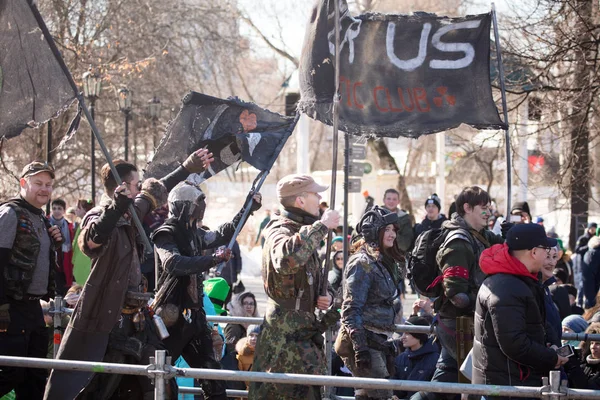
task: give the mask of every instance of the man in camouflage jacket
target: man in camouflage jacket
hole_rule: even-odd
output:
[[[264,322],[257,346],[252,371],[283,373],[326,374],[326,360],[323,348],[322,331],[314,313],[315,309],[326,310],[332,302],[333,294],[330,289],[327,296],[319,296],[319,286],[322,274],[317,249],[330,230],[338,226],[339,214],[333,210],[326,210],[319,219],[320,193],[328,188],[319,185],[309,175],[288,175],[278,182],[277,192],[282,208],[281,214],[271,220],[265,230],[265,245],[263,249],[262,274],[265,290],[269,298]],[[296,385],[253,382],[250,387],[249,399],[259,400],[270,399],[295,399],[312,400],[321,398],[319,388],[306,385]]]

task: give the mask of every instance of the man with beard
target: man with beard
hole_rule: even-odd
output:
[[[202,255],[205,250],[223,246],[229,243],[244,212],[243,207],[232,221],[224,224],[214,231],[208,231],[201,228],[206,208],[205,194],[194,185],[183,181],[175,187],[168,196],[169,218],[153,233],[152,238],[155,245],[156,259],[161,275],[159,283],[159,291],[152,307],[163,319],[169,330],[169,337],[163,341],[174,360],[182,356],[192,368],[220,369],[220,364],[215,359],[211,334],[203,307],[203,273],[220,263],[228,261],[231,256],[231,249],[220,248],[212,255]],[[227,400],[224,381],[212,381],[204,380],[201,385],[208,400]],[[253,197],[251,208],[252,213],[261,207],[261,196],[258,192]]]
[[[45,358],[48,347],[48,334],[39,300],[43,298],[47,300],[54,295],[54,270],[56,263],[55,254],[56,248],[61,246],[63,239],[57,226],[51,226],[44,216],[42,209],[50,200],[55,176],[54,170],[50,165],[39,162],[29,163],[21,172],[19,196],[0,205],[0,355],[26,357]],[[44,369],[3,367],[0,372],[0,397],[14,389],[17,399],[29,399],[36,400],[42,398],[48,371]]]
[[[252,371],[284,373],[326,374],[326,361],[323,349],[322,329],[316,321],[315,308],[325,311],[331,304],[334,296],[331,289],[326,297],[319,294],[322,271],[317,250],[330,231],[339,225],[339,214],[334,210],[326,210],[321,217],[319,206],[321,198],[319,194],[328,188],[318,185],[310,175],[288,175],[277,183],[277,195],[282,207],[281,213],[271,220],[265,230],[265,245],[263,249],[262,274],[266,294],[269,298],[263,328],[258,342]],[[252,382],[249,391],[249,399],[299,399],[312,400],[321,398],[319,388],[314,386]]]
[[[190,155],[173,173],[159,180],[150,178],[141,183],[136,166],[120,160],[114,160],[115,167],[123,182],[119,184],[115,179],[108,164],[104,165],[101,172],[102,181],[105,191],[99,206],[89,211],[84,218],[78,244],[83,253],[92,258],[92,269],[65,333],[63,342],[57,355],[58,359],[148,364],[156,349],[162,347],[146,306],[150,297],[142,279],[140,264],[143,252],[137,236],[144,232],[137,232],[132,223],[129,208],[132,203],[140,219],[166,202],[168,191],[191,173],[201,172],[210,164],[212,155],[203,148]],[[52,400],[72,399],[79,395],[79,399],[108,399],[114,394],[121,383],[121,375],[84,372],[53,370],[46,388],[45,398]],[[143,393],[137,397],[153,398],[153,387],[149,379],[145,377],[135,377],[134,387]],[[125,395],[132,399],[136,396]]]

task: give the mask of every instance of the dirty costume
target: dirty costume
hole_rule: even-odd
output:
[[[84,218],[78,245],[84,254],[92,259],[92,269],[65,333],[57,358],[70,360],[99,361],[138,364],[149,364],[149,357],[154,355],[156,348],[164,350],[146,306],[150,296],[145,290],[140,267],[140,261],[144,251],[135,228],[128,215],[126,207],[119,206],[117,201],[103,194],[100,206],[89,211]],[[45,399],[53,400],[74,399],[108,399],[118,390],[124,390],[121,379],[144,393],[144,398],[153,398],[153,385],[148,378],[86,372],[53,370],[46,388]],[[141,192],[134,200],[133,205],[141,220],[153,209],[157,208],[166,202],[166,193],[190,174],[184,167],[180,167],[171,174],[159,181],[152,179],[144,181]],[[88,239],[103,245],[91,250],[87,245]],[[124,398],[137,398],[126,393]],[[110,225],[103,221],[111,221]]]
[[[152,304],[168,326],[170,336],[163,341],[174,360],[182,356],[192,368],[221,369],[220,363],[215,359],[210,329],[203,306],[203,274],[223,260],[214,255],[202,256],[203,250],[210,249],[229,244],[235,230],[241,219],[244,209],[239,212],[232,221],[224,224],[214,231],[208,231],[201,228],[196,228],[194,223],[190,223],[190,211],[192,207],[202,207],[202,215],[206,206],[203,192],[184,182],[173,189],[169,196],[170,218],[153,233],[152,239],[155,245],[155,259],[161,273],[159,284],[160,292],[171,293],[163,299],[156,299],[163,304]],[[207,399],[227,399],[225,381],[204,380],[201,385]]]
[[[269,298],[265,318],[256,349],[256,354],[252,370],[256,372],[297,373],[316,375],[326,375],[326,362],[323,346],[322,332],[314,312],[318,295],[318,286],[322,273],[317,252],[321,241],[327,236],[328,228],[315,217],[299,209],[290,208],[284,210],[269,222],[265,230],[265,245],[263,249],[262,274],[265,290]],[[311,400],[320,398],[320,388],[306,385],[298,385],[251,382],[248,399],[260,400],[296,399]]]
[[[393,333],[395,315],[401,308],[399,287],[401,278],[396,260],[379,250],[379,234],[388,224],[395,224],[398,219],[395,213],[390,213],[384,209],[376,206],[364,215],[357,227],[357,231],[366,241],[350,258],[344,272],[342,315],[342,327],[336,343],[336,350],[355,377],[387,378],[393,375],[394,359],[397,353],[394,343],[387,338]],[[388,399],[393,395],[392,390],[382,389],[355,389],[356,399]],[[365,368],[356,364],[361,358],[370,361],[370,366]],[[388,221],[382,218],[387,215]]]

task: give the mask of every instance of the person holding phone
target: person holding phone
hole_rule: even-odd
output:
[[[549,347],[545,329],[546,313],[544,302],[544,291],[537,278],[551,249],[557,245],[556,240],[547,237],[544,228],[536,224],[517,224],[508,231],[505,244],[499,244],[483,251],[480,261],[481,270],[488,275],[477,294],[475,321],[475,337],[473,345],[473,384],[540,386],[542,377],[547,376],[550,370],[556,369],[568,362],[568,358],[557,354],[557,346]]]
[[[509,222],[518,224],[521,223],[532,223],[532,218],[530,210],[528,203],[525,201],[523,202],[515,202],[511,210],[509,218]]]

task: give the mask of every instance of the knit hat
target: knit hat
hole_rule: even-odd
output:
[[[246,333],[249,337],[250,334],[260,334],[261,330],[261,326],[256,324],[251,324],[253,325],[249,325],[246,331]]]
[[[441,201],[437,194],[435,193],[434,193],[426,199],[425,203],[425,207],[430,204],[433,204],[437,206],[439,212],[440,210],[441,212]]]
[[[515,202],[510,212],[510,214],[515,215],[519,214],[522,212],[528,213],[530,221],[532,219],[530,209],[528,204],[525,200],[525,202]]]
[[[422,317],[416,316],[412,316],[406,321],[406,325],[424,326],[428,326],[430,325],[427,320]],[[420,341],[422,345],[423,344],[428,340],[429,336],[428,334],[422,333],[410,333],[410,335],[414,337]]]
[[[588,223],[587,227],[588,229],[591,228],[596,228],[598,227],[597,223],[593,222],[589,222],[591,223]]]
[[[573,332],[577,333],[581,333],[585,331],[588,327],[588,323],[582,316],[578,315],[569,315],[562,320],[562,326],[570,328]]]
[[[205,293],[209,298],[213,304],[215,309],[216,314],[224,316],[228,314],[224,307],[229,294],[230,288],[226,280],[220,277],[206,279],[203,284]]]

